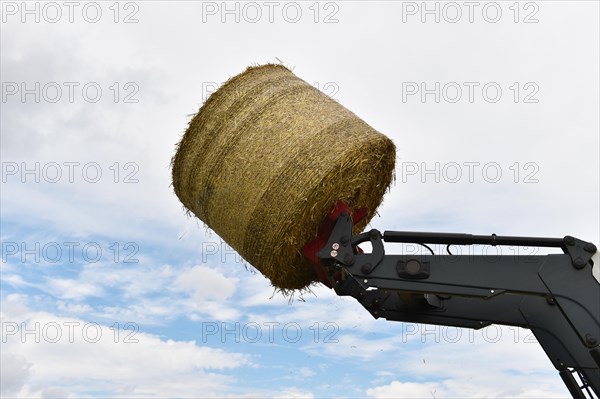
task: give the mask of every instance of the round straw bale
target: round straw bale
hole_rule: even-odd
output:
[[[302,289],[317,279],[307,260],[300,254],[300,249],[315,237],[322,221],[338,200],[343,200],[353,209],[367,207],[368,216],[355,226],[355,234],[363,229],[374,214],[391,180],[395,162],[395,147],[391,140],[368,125],[349,110],[298,77],[282,65],[269,64],[250,68],[230,79],[211,95],[190,122],[172,161],[173,186],[176,194],[187,209],[218,234],[247,261],[269,278],[274,286],[283,290]]]

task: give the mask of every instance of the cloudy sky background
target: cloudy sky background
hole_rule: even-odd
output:
[[[207,396],[338,397],[565,397],[569,395],[540,347],[526,330],[495,327],[474,331],[375,320],[352,299],[340,298],[320,286],[290,302],[200,223],[186,217],[171,188],[169,163],[176,143],[210,90],[251,64],[282,61],[300,77],[329,94],[393,140],[398,148],[397,180],[371,226],[383,230],[412,230],[562,237],[567,234],[599,243],[599,5],[595,1],[477,2],[472,10],[463,3],[427,2],[428,10],[439,10],[439,22],[417,2],[380,1],[288,2],[76,2],[71,11],[64,3],[6,2],[2,2],[1,46],[2,266],[1,273],[2,395],[6,397],[203,397]],[[440,98],[406,90],[436,87],[438,81]],[[388,252],[416,250],[395,244]],[[475,88],[470,102],[468,84]]]

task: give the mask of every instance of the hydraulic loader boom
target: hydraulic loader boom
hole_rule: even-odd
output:
[[[600,397],[600,286],[598,253],[595,245],[570,236],[555,238],[480,236],[462,234],[379,231],[375,230],[352,236],[353,222],[350,211],[342,206],[332,212],[323,226],[316,256],[308,256],[315,245],[305,247],[303,252],[314,263],[322,282],[335,290],[338,295],[352,296],[376,318],[382,317],[389,320],[471,328],[478,329],[493,324],[516,326],[530,329],[547,354],[574,398]],[[449,245],[469,245],[473,244],[502,245],[537,247],[554,247],[562,249],[562,254],[516,256],[512,255],[451,255]],[[428,248],[432,255],[386,255],[382,241],[420,244]],[[448,255],[435,255],[426,244],[447,244]],[[358,246],[362,242],[371,242],[372,253],[362,253]]]

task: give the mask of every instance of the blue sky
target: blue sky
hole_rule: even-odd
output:
[[[461,3],[429,2],[425,13],[420,2],[278,2],[271,11],[266,3],[170,2],[76,3],[70,23],[68,7],[61,3],[29,3],[2,2],[1,63],[2,94],[0,124],[2,132],[1,241],[2,397],[565,397],[569,395],[541,348],[526,330],[495,326],[476,331],[375,320],[355,302],[318,285],[291,300],[274,291],[267,279],[241,260],[217,235],[187,216],[171,188],[169,163],[177,141],[209,91],[250,64],[282,61],[303,79],[315,85],[394,140],[398,148],[397,178],[370,227],[382,230],[409,230],[562,237],[567,234],[599,243],[598,2],[581,2],[478,3],[469,22],[469,8]],[[412,246],[387,246],[390,253],[421,251]]]

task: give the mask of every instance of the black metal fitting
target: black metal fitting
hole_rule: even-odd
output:
[[[597,345],[598,343],[598,339],[591,334],[589,334],[589,333],[585,335],[585,339],[586,343],[589,347],[593,347]]]
[[[422,262],[418,260],[413,258],[414,259],[400,260],[397,262],[396,269],[398,276],[403,278],[410,279],[427,279],[430,275],[430,261],[424,261]]]
[[[586,264],[585,260],[579,257],[577,257],[577,258],[573,260],[573,266],[578,269],[582,269]]]
[[[347,246],[349,244],[350,240],[348,236],[347,235],[343,235],[340,240],[340,241],[343,246]]]

